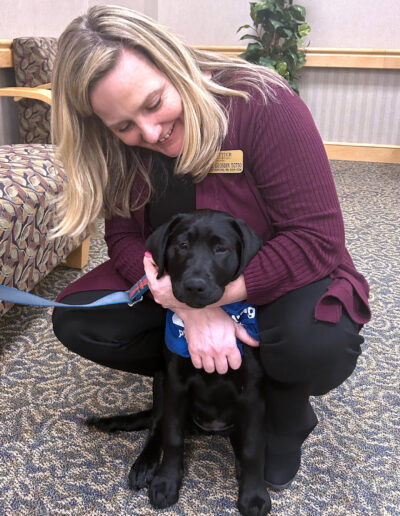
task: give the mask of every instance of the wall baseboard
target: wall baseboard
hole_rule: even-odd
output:
[[[347,143],[324,142],[325,148],[329,159],[332,160],[360,161],[365,162],[376,162],[400,164],[400,146],[378,145],[367,144]]]

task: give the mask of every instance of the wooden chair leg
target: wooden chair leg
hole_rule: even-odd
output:
[[[87,237],[81,244],[81,245],[69,254],[66,260],[67,267],[82,269],[88,262],[89,251],[90,243],[90,237]]]

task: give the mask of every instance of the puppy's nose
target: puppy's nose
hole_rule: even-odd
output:
[[[206,289],[206,282],[204,279],[200,278],[189,278],[185,281],[184,286],[186,291],[195,294],[199,294],[203,293]]]

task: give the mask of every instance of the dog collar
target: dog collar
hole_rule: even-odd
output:
[[[128,294],[130,301],[128,304],[130,307],[142,301],[143,299],[143,294],[148,290],[149,290],[147,277],[144,275],[139,281],[134,284],[128,292]]]

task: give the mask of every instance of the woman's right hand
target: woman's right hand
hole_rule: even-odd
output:
[[[237,337],[245,344],[255,347],[260,343],[250,336],[242,325],[236,323],[221,307],[206,307],[201,309],[188,309],[178,310],[177,313],[184,323],[186,340],[193,365],[198,369],[202,368],[209,373],[216,371],[220,374],[225,374],[230,366],[233,369],[238,369],[242,363],[241,355],[236,342]]]

